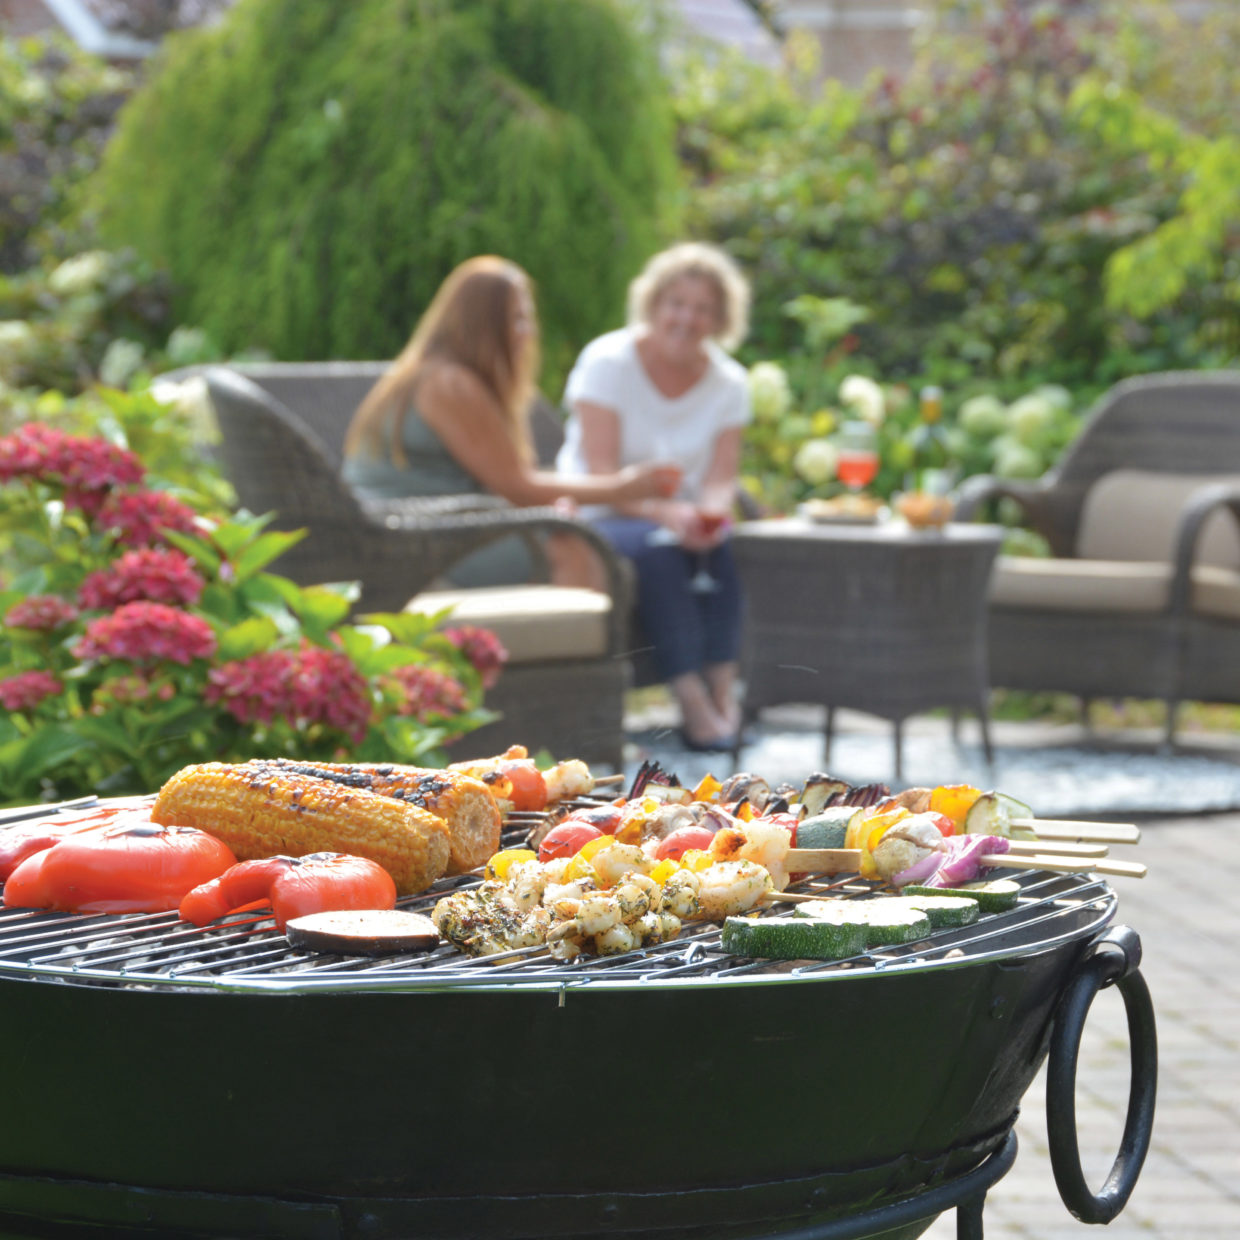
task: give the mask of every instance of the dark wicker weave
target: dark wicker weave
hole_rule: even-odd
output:
[[[1208,515],[1225,506],[1240,521],[1240,492],[1232,481],[1211,483],[1211,478],[1240,474],[1240,372],[1227,372],[1170,372],[1128,380],[1116,386],[1097,404],[1081,434],[1056,467],[1040,480],[1024,482],[976,476],[965,483],[957,509],[960,521],[974,517],[987,502],[1004,496],[1018,502],[1030,527],[1048,539],[1054,556],[1074,556],[1084,503],[1090,487],[1107,473],[1121,468],[1202,476],[1202,489],[1182,511],[1176,537],[1173,580],[1167,607],[1161,613],[1095,612],[991,606],[988,617],[991,685],[1020,689],[1070,692],[1087,701],[1098,696],[1128,696],[1163,699],[1167,704],[1167,737],[1173,740],[1178,704],[1185,700],[1240,702],[1240,625],[1192,613],[1190,579],[1198,533]]]
[[[998,529],[952,526],[942,531],[913,532],[899,525],[858,527],[814,525],[800,518],[744,523],[734,537],[734,550],[747,593],[747,621],[742,661],[744,721],[751,722],[763,708],[788,703],[820,704],[827,708],[823,763],[829,764],[835,708],[851,708],[891,720],[894,726],[894,775],[901,776],[902,724],[906,718],[932,708],[947,706],[977,712],[986,756],[990,758],[987,706],[985,606],[987,583],[1000,540]]]
[[[546,508],[515,508],[494,497],[469,495],[363,502],[340,480],[333,455],[310,426],[250,378],[220,366],[206,371],[206,381],[221,433],[220,458],[243,506],[254,513],[277,513],[271,528],[308,531],[306,538],[277,561],[273,568],[302,584],[357,580],[362,584],[358,612],[397,611],[465,555],[502,537],[560,531],[571,532],[591,544],[606,568],[612,601],[607,650],[602,658],[550,661],[510,666],[487,698],[487,706],[503,713],[503,720],[469,735],[455,750],[465,757],[515,743],[616,766],[621,765],[623,694],[630,680],[625,621],[630,607],[627,571],[610,547],[587,525]],[[346,373],[312,382],[303,365],[299,379],[315,396],[306,406],[323,425],[334,425],[329,396],[337,378],[344,378],[336,417],[346,422],[351,411],[342,402],[369,388],[342,364],[328,364]]]

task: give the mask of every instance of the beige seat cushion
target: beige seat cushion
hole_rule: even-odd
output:
[[[1135,613],[1156,613],[1167,606],[1172,571],[1169,564],[1118,560],[1052,559],[1000,556],[990,582],[989,600],[992,606],[1032,609]],[[1240,573],[1211,565],[1198,565],[1193,571],[1193,611],[1221,619],[1240,620]]]
[[[509,652],[510,663],[602,657],[607,654],[611,603],[609,595],[585,589],[540,585],[524,585],[470,589],[429,591],[414,597],[404,610],[429,613],[452,608],[450,623],[471,624],[491,629]]]
[[[1196,489],[1220,483],[1239,484],[1240,478],[1234,475],[1168,474],[1137,470],[1115,470],[1101,477],[1090,489],[1083,504],[1077,538],[1076,555],[1085,560],[1170,561],[1174,554],[1178,523],[1182,509]],[[1228,510],[1220,509],[1207,518],[1197,549],[1196,561],[1240,570],[1240,529]]]

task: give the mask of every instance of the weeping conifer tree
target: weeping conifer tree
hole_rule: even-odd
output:
[[[625,285],[647,256],[674,232],[677,177],[670,105],[653,50],[616,0],[242,0],[221,25],[170,38],[147,82],[126,107],[96,182],[104,235],[168,269],[180,291],[179,316],[204,327],[228,351],[259,346],[284,359],[387,357],[397,352],[443,277],[460,261],[477,253],[500,253],[527,268],[539,289],[548,390],[562,377],[576,347],[621,318]]]

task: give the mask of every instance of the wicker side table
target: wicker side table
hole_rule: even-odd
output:
[[[752,722],[764,707],[801,702],[827,707],[823,764],[829,762],[835,709],[853,708],[894,722],[895,778],[902,775],[902,724],[908,716],[943,705],[977,712],[987,761],[992,757],[989,733],[986,622],[987,585],[1002,533],[994,526],[951,524],[941,530],[918,531],[896,522],[856,526],[820,524],[799,517],[746,522],[736,529],[733,544],[746,593],[746,630],[742,661],[744,722]]]

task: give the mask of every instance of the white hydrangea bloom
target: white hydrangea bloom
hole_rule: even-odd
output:
[[[884,419],[886,410],[885,399],[880,385],[869,377],[857,374],[846,376],[841,385],[839,391],[839,401],[872,426],[879,426]]]
[[[794,457],[793,466],[798,475],[811,486],[820,486],[831,480],[836,474],[838,459],[838,450],[828,439],[808,439],[801,444]]]
[[[749,369],[748,379],[751,402],[755,418],[765,421],[777,421],[787,413],[791,405],[791,391],[786,374],[782,366],[775,362],[766,361],[756,363]]]
[[[99,372],[100,381],[107,387],[124,388],[146,360],[142,344],[125,338],[116,338],[110,342],[100,363]]]
[[[103,251],[89,251],[69,258],[57,266],[48,277],[48,287],[59,296],[71,296],[90,291],[102,281],[107,271],[107,254]]]
[[[14,362],[22,359],[29,354],[35,344],[35,333],[30,324],[23,320],[0,320],[0,361]]]

